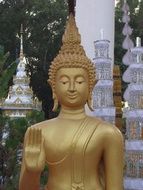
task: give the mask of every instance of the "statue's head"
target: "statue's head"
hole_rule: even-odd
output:
[[[71,72],[65,73],[71,76],[75,69],[76,72],[79,71],[79,76],[84,75],[84,79],[86,76],[86,80],[85,80],[87,84],[86,91],[88,93],[87,96],[85,103],[87,102],[88,106],[92,111],[91,105],[92,91],[95,84],[95,70],[94,66],[86,55],[84,50],[80,43],[81,43],[80,35],[76,26],[75,20],[72,14],[71,14],[67,23],[66,27],[65,32],[62,39],[63,44],[59,53],[55,58],[52,63],[49,70],[49,78],[48,82],[49,82],[52,88],[53,92],[54,104],[55,104],[53,110],[56,110],[57,106],[58,97],[57,92],[57,82],[59,82],[59,78],[57,78],[57,75],[62,72],[63,73],[71,68]],[[85,75],[83,74],[86,73]],[[77,81],[80,82],[82,81]]]

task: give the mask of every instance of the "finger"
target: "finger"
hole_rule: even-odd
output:
[[[39,129],[38,128],[34,128],[34,145],[38,146],[39,142],[39,139],[38,141],[39,137]]]
[[[42,130],[41,132],[41,143],[42,149],[46,149],[45,148],[44,146],[46,145],[44,145],[45,141],[44,137],[42,135]]]
[[[34,143],[34,133],[33,135],[34,131],[32,127],[30,130],[30,145],[32,146]]]
[[[26,132],[25,139],[24,141],[26,142],[24,142],[26,147],[27,146],[29,145],[29,139],[30,141],[29,136],[29,132],[30,134],[29,127]]]
[[[36,137],[35,142],[36,146],[39,146],[39,129],[37,129],[39,128],[35,129],[35,139]]]
[[[40,149],[41,145],[41,129],[38,129],[38,139],[37,137],[38,142],[38,146]]]
[[[34,146],[36,141],[35,132],[36,134],[34,127],[33,130],[33,144]]]
[[[32,129],[31,128],[27,129],[29,130],[28,137],[28,145],[31,145],[32,141],[31,143],[32,137],[31,139],[32,135]]]
[[[41,144],[40,140],[41,130],[39,128],[37,131],[37,144],[40,145]]]
[[[42,131],[43,130],[39,129],[39,141],[41,145],[42,139]]]

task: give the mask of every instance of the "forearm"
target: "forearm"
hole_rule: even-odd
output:
[[[21,176],[19,186],[19,190],[40,190],[40,175],[39,173],[35,173],[31,172],[25,170]]]
[[[115,128],[115,130],[110,131],[112,132],[110,136],[108,136],[108,138],[106,142],[104,156],[105,172],[106,190],[123,190],[123,176],[124,158],[124,147],[123,138],[120,132]]]

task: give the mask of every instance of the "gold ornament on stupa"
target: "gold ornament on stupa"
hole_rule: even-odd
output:
[[[116,109],[116,126],[120,128],[122,127],[122,104],[121,89],[121,78],[120,69],[118,65],[115,65],[113,69],[113,70],[114,86],[113,84],[114,88],[113,93],[114,102]]]

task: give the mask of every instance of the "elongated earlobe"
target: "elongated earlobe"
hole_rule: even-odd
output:
[[[54,105],[52,111],[55,112],[57,111],[58,107],[58,100],[54,92],[53,95]]]
[[[87,102],[87,104],[90,110],[93,111],[94,111],[93,107],[92,106],[92,95],[91,93],[88,97]]]

